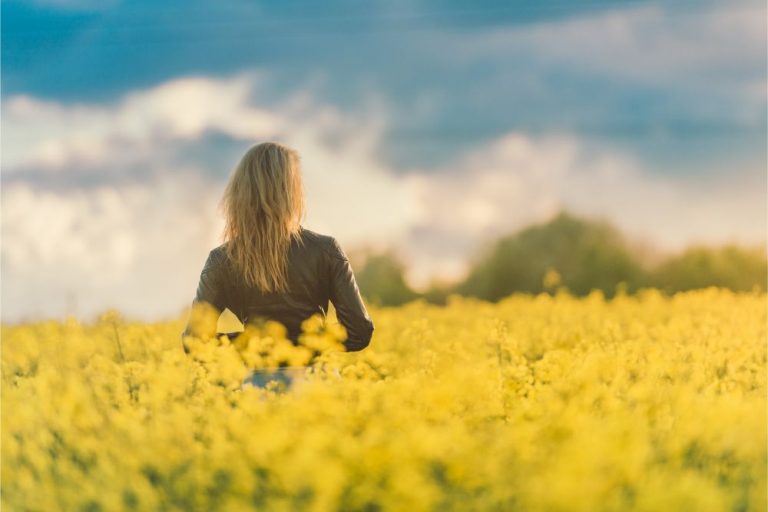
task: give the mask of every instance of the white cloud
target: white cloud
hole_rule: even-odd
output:
[[[111,106],[87,105],[71,106],[24,97],[9,98],[5,113],[3,171],[14,178],[2,188],[3,319],[7,321],[34,315],[62,315],[73,293],[77,298],[77,313],[86,316],[116,306],[129,314],[150,318],[175,314],[191,300],[207,252],[218,243],[223,223],[216,208],[225,184],[204,169],[153,158],[168,141],[199,141],[202,134],[214,130],[243,141],[280,140],[300,150],[310,210],[306,226],[336,236],[348,250],[363,242],[393,244],[407,257],[412,282],[423,285],[431,276],[458,277],[466,270],[467,260],[491,239],[553,214],[562,204],[578,212],[607,215],[630,233],[659,240],[666,247],[677,247],[689,240],[765,240],[764,188],[735,183],[696,182],[649,175],[624,155],[588,152],[576,137],[562,133],[536,139],[514,131],[473,149],[449,167],[397,173],[375,157],[388,122],[387,105],[374,95],[365,110],[354,116],[315,101],[310,91],[300,91],[270,108],[258,105],[259,75],[248,74],[220,80],[201,78],[175,80],[128,96]],[[132,160],[153,171],[140,183],[69,189],[37,188],[24,180],[26,169],[58,174],[81,165],[101,166],[106,174],[125,171],[119,163]]]
[[[100,275],[103,280],[108,281],[121,278],[134,256],[137,248],[130,216],[133,190],[117,191],[109,187],[84,193],[80,191],[64,196],[50,192],[38,192],[25,184],[10,187],[3,195],[3,230],[5,262],[13,268],[25,267],[40,268],[61,264],[71,271]]]
[[[112,306],[119,307],[130,314],[148,316],[173,313],[194,291],[195,283],[190,283],[199,272],[207,251],[216,244],[216,234],[223,226],[210,213],[215,207],[217,189],[190,173],[182,189],[171,174],[148,184],[62,192],[36,190],[22,183],[2,187],[3,317],[17,319],[38,315],[49,316],[62,314],[74,299],[78,313],[90,315]]]
[[[589,76],[602,76],[648,86],[661,86],[689,92],[698,91],[743,95],[763,106],[765,99],[766,83],[764,71],[766,27],[766,2],[712,2],[695,8],[643,4],[629,7],[621,6],[592,15],[542,23],[523,25],[513,29],[506,27],[466,35],[452,57],[459,67],[478,59],[498,59],[524,50],[537,66],[550,64],[557,69],[577,70]],[[749,103],[741,114],[749,121],[759,120],[759,112],[751,112]]]
[[[153,150],[164,141],[198,139],[207,131],[214,131],[240,139],[256,139],[283,132],[282,118],[251,104],[249,96],[258,88],[260,75],[246,72],[229,80],[213,80],[201,77],[182,78],[164,83],[156,87],[128,95],[115,105],[64,105],[27,96],[14,96],[3,103],[3,124],[7,127],[2,158],[4,173],[14,173],[30,168],[55,170],[78,165],[108,165],[114,161],[137,161],[151,158]]]

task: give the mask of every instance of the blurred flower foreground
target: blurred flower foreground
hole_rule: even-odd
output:
[[[301,345],[293,347],[279,324],[249,326],[237,337],[209,335],[217,318],[196,317],[196,335],[185,337],[190,353],[184,353],[179,336],[187,319],[152,324],[129,322],[112,310],[90,325],[71,319],[2,327],[2,504],[4,510],[98,510],[441,511],[491,510],[606,511],[765,511],[766,467],[766,293],[707,288],[668,296],[649,288],[631,296],[620,293],[608,301],[599,291],[578,299],[563,290],[552,294],[512,295],[495,304],[452,295],[444,308],[418,300],[397,308],[370,308],[377,328],[371,345],[361,353],[342,353],[343,328],[315,317],[306,323]],[[240,386],[249,369],[309,364],[306,377],[286,391]]]

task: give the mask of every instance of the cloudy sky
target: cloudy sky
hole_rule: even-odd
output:
[[[230,172],[248,146],[273,139],[295,147],[302,155],[309,210],[306,227],[336,236],[349,253],[366,244],[394,247],[409,266],[408,279],[419,288],[434,278],[460,279],[469,260],[493,238],[550,217],[561,208],[609,219],[634,239],[671,252],[693,243],[764,243],[766,235],[766,16],[765,2],[651,1],[435,1],[325,2],[44,0],[6,0],[2,15],[2,321],[9,322],[74,313],[85,318],[113,306],[137,318],[156,319],[178,315],[191,301],[207,251],[219,244],[223,222],[216,207]]]

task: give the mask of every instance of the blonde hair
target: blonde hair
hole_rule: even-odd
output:
[[[301,222],[305,215],[305,204],[299,153],[293,149],[275,142],[265,142],[251,147],[240,160],[227,185],[220,206],[223,210],[225,221],[223,238],[227,254],[247,284],[254,286],[264,292],[286,291],[288,287],[287,276],[288,249],[293,238],[300,242]]]

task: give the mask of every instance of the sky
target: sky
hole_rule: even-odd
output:
[[[221,243],[223,221],[218,204],[231,171],[248,147],[267,140],[281,141],[300,152],[308,205],[307,228],[336,237],[347,252],[391,248],[407,264],[407,280],[419,290],[434,280],[458,280],[493,240],[533,223],[545,222],[563,208],[585,216],[608,219],[637,244],[671,254],[693,244],[766,243],[766,4],[761,1],[432,1],[231,1],[3,0],[2,11],[1,170],[0,174],[2,322],[17,322],[72,314],[87,318],[114,307],[137,319],[156,320],[177,317],[192,300],[207,252]]]

